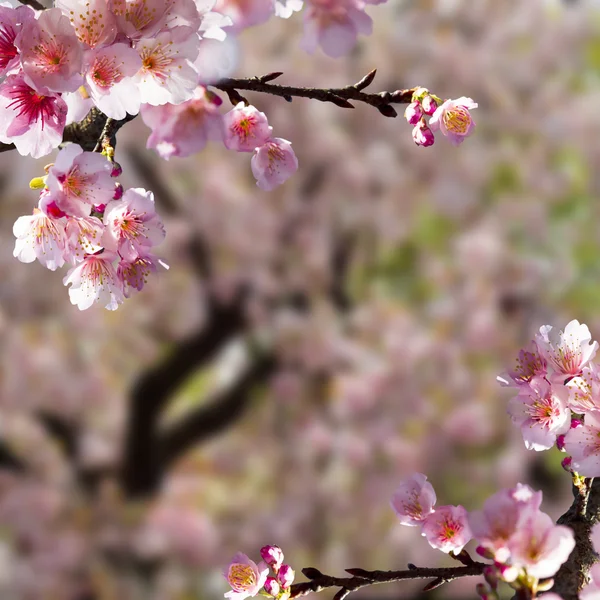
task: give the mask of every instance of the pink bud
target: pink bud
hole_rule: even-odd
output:
[[[267,545],[260,549],[261,556],[264,561],[268,565],[276,572],[278,571],[282,564],[284,559],[284,554],[280,547],[273,545]]]
[[[405,111],[404,115],[406,119],[410,125],[416,125],[419,121],[423,115],[423,111],[421,105],[417,102],[411,102],[407,107]]]
[[[483,573],[485,580],[492,590],[496,589],[499,581],[498,570],[494,565],[489,565],[484,568]]]
[[[113,199],[116,200],[120,200],[122,197],[124,192],[123,187],[120,183],[116,183],[115,185],[115,189]]]
[[[494,556],[493,552],[482,546],[477,546],[475,551],[478,554],[482,557],[488,559],[492,559],[495,557]]]
[[[482,600],[489,600],[489,596],[488,593],[489,591],[486,585],[482,583],[478,583],[476,586],[476,592],[481,599]]]
[[[268,577],[265,583],[264,588],[266,592],[270,595],[274,597],[278,596],[280,592],[280,585],[278,581],[273,577]]]
[[[416,145],[426,147],[430,146],[434,144],[435,140],[434,134],[428,126],[422,118],[414,128],[412,132],[413,139]]]
[[[561,462],[561,465],[565,471],[570,472],[572,472],[572,468],[571,464],[572,462],[572,457],[568,456],[569,457],[565,457]]]
[[[556,443],[557,448],[561,451],[564,451],[565,437],[564,433],[563,435],[559,435],[557,438]]]
[[[111,177],[118,177],[122,174],[123,170],[120,164],[116,162],[113,162],[112,165]]]
[[[94,205],[93,210],[97,213],[103,214],[105,210],[106,206],[106,204],[97,204],[99,205]]]
[[[295,577],[295,573],[291,566],[286,564],[282,564],[277,575],[277,578],[282,587],[282,588],[286,589],[290,587],[293,582]]]
[[[571,421],[571,426],[570,424],[571,429],[574,429],[579,427],[583,425],[583,421],[580,419],[576,418],[572,418]]]
[[[433,115],[438,106],[437,102],[430,95],[426,95],[421,102],[421,106],[424,113],[428,115]]]

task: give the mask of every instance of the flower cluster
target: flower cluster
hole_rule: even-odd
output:
[[[418,145],[427,147],[433,145],[435,141],[434,132],[439,131],[455,146],[461,144],[467,136],[471,135],[476,127],[469,110],[479,106],[470,98],[462,97],[455,100],[448,100],[444,101],[432,94],[425,88],[419,88],[413,93],[412,101],[405,110],[405,117],[409,124],[414,126],[412,134],[414,142]],[[430,117],[428,123],[426,117]]]
[[[575,545],[574,534],[568,527],[555,525],[549,516],[539,510],[542,498],[541,492],[535,492],[527,485],[518,484],[515,488],[501,491],[487,499],[482,510],[468,513],[462,506],[446,506],[434,509],[436,498],[434,490],[423,474],[417,473],[401,484],[393,496],[391,503],[402,524],[411,526],[420,525],[424,535],[432,547],[458,555],[470,539],[474,538],[478,544],[477,553],[493,562],[485,572],[487,585],[478,587],[479,595],[485,598],[497,598],[496,589],[499,581],[507,582],[515,589],[527,589],[536,592],[543,588],[539,580],[551,578],[567,559]]]
[[[224,595],[231,600],[243,600],[249,597],[253,597],[260,593],[269,597],[281,600],[287,600],[290,595],[290,589],[295,577],[295,572],[289,565],[283,563],[284,557],[282,550],[278,546],[269,545],[262,547],[260,553],[263,560],[258,565],[244,554],[238,552],[224,571],[224,575],[232,589]]]
[[[62,282],[69,286],[70,301],[84,311],[97,301],[112,311],[136,290],[142,289],[150,273],[156,271],[158,264],[165,266],[152,252],[152,248],[165,238],[165,230],[155,210],[153,194],[141,188],[132,188],[125,191],[114,179],[122,173],[120,167],[102,154],[85,152],[77,144],[69,144],[59,152],[55,163],[47,166],[47,175],[32,182],[32,187],[41,188],[39,203],[32,215],[19,217],[14,225],[13,231],[16,238],[14,256],[23,262],[38,261],[52,271],[66,264],[73,265]]]
[[[517,388],[518,394],[509,402],[508,411],[514,424],[520,428],[527,448],[538,451],[550,449],[555,445],[570,455],[564,462],[569,469],[585,477],[594,477],[600,475],[600,370],[592,361],[598,349],[598,342],[591,340],[591,334],[587,326],[573,319],[562,332],[548,325],[543,326],[527,348],[521,350],[514,370],[497,378],[502,384]]]

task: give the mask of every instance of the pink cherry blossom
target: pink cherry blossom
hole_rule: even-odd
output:
[[[265,563],[261,561],[258,565],[242,553],[237,553],[233,558],[227,569],[223,573],[232,589],[223,595],[231,600],[243,600],[246,598],[256,596],[265,584],[269,570]]]
[[[511,538],[509,545],[511,556],[511,561],[513,565],[526,569],[528,575],[538,578],[545,578],[553,576],[567,559],[575,546],[574,532],[568,527],[554,524],[553,520],[546,514],[537,510],[529,514],[526,519],[522,520],[517,530]]]
[[[68,241],[66,251],[65,258],[73,264],[80,262],[88,254],[94,254],[102,249],[102,239],[104,228],[102,221],[96,217],[89,216],[85,217],[79,217],[67,216],[65,229]]]
[[[584,424],[578,427],[570,429],[565,436],[564,445],[565,451],[571,456],[572,460],[570,465],[572,470],[586,477],[595,477],[600,476],[600,412],[597,411],[586,414]]]
[[[574,377],[566,384],[570,391],[569,406],[575,413],[586,413],[600,410],[600,371],[594,363],[590,363],[582,369],[581,375]]]
[[[153,38],[144,38],[137,43],[136,50],[142,59],[142,66],[134,78],[139,89],[141,102],[154,105],[160,105],[168,103],[178,104],[192,98],[198,79],[198,75],[190,62],[195,60],[198,54],[200,40],[197,34],[189,27],[178,27],[162,32]]]
[[[107,8],[107,0],[73,0],[55,0],[55,4],[70,21],[80,42],[91,48],[106,46],[112,43],[116,37],[117,31],[115,15]]]
[[[109,8],[110,12],[115,16],[119,30],[132,40],[138,40],[143,37],[151,37],[156,35],[166,22],[166,11],[170,3],[164,0],[108,0]]]
[[[113,199],[114,191],[114,182],[111,176],[112,165],[108,159],[99,153],[84,152],[81,147],[75,144],[68,144],[59,153],[53,166],[49,168],[46,185],[54,197],[58,206],[69,215],[81,217],[89,216],[93,204],[106,203]]]
[[[520,387],[518,395],[509,402],[508,410],[514,424],[520,428],[527,448],[538,451],[550,449],[555,443],[557,436],[565,433],[569,430],[571,418],[570,410],[568,409],[569,389],[560,384],[551,385],[548,381],[539,377],[532,379],[529,385]]]
[[[504,563],[510,558],[510,551],[508,545],[509,541],[518,528],[519,524],[530,512],[538,510],[542,500],[542,492],[534,492],[528,485],[518,484],[515,488],[502,490],[487,499],[484,504],[483,510],[470,512],[468,516],[469,524],[474,537],[480,545],[491,553],[497,562]]]
[[[16,43],[21,52],[21,60],[24,72],[31,80],[34,87],[41,91],[46,88],[56,92],[73,92],[84,82],[81,75],[82,61],[82,47],[68,18],[64,16],[59,8],[52,8],[43,11],[37,20],[28,20],[17,37]]]
[[[215,6],[215,10],[230,19],[232,23],[230,30],[233,34],[237,34],[246,28],[264,23],[274,14],[274,4],[273,0],[218,0]]]
[[[34,158],[38,158],[48,154],[61,143],[66,119],[67,107],[64,101],[59,95],[47,90],[37,91],[27,84],[22,73],[8,76],[0,86],[0,141],[6,143],[14,143],[18,152],[22,155],[30,155]]]
[[[16,9],[4,6],[0,6],[0,76],[4,76],[13,68],[18,67],[20,60],[19,50],[15,44],[15,40],[24,23],[34,18],[34,12],[29,6],[21,6]]]
[[[121,282],[118,278],[113,264],[118,258],[115,253],[105,250],[101,254],[87,255],[84,260],[69,270],[62,282],[66,285],[70,285],[69,292],[70,301],[81,310],[89,309],[94,303],[99,303],[109,310],[115,310],[124,298]]]
[[[228,36],[225,40],[221,41],[205,38],[201,40],[198,56],[193,64],[198,74],[198,82],[203,85],[207,85],[215,82],[221,79],[232,76],[239,62],[241,52],[239,43],[234,37]]]
[[[89,95],[88,91],[84,85],[79,88],[75,92],[65,93],[61,94],[61,98],[65,101],[67,108],[66,125],[83,120],[95,104]]]
[[[532,340],[527,347],[520,350],[516,363],[515,368],[507,373],[497,377],[497,379],[502,385],[509,386],[515,386],[528,385],[534,377],[544,377],[547,373],[547,361],[540,353],[535,340]]]
[[[140,104],[140,95],[133,77],[142,67],[142,61],[138,53],[126,44],[118,43],[105,48],[99,48],[87,52],[84,58],[84,69],[86,85],[90,96],[95,105],[108,116],[114,119],[124,119],[127,113],[134,115],[139,112]]]
[[[426,147],[433,145],[435,141],[435,137],[433,131],[427,124],[424,119],[421,119],[415,126],[412,131],[412,135],[413,139],[416,145]]]
[[[356,44],[358,34],[369,35],[372,31],[372,20],[364,11],[364,4],[355,0],[308,0],[304,13],[304,33],[301,43],[301,48],[312,54],[319,45],[325,54],[333,58],[338,58],[348,54]]]
[[[155,210],[154,198],[152,193],[141,188],[132,188],[125,191],[121,200],[113,200],[106,205],[103,218],[106,228],[106,240],[119,254],[122,258],[128,261],[134,261],[139,256],[145,255],[150,247],[160,243],[165,237],[164,227]]]
[[[147,252],[145,254],[138,256],[131,261],[121,259],[117,267],[117,275],[123,286],[123,291],[125,298],[131,297],[135,290],[141,291],[148,280],[150,274],[156,272],[159,264],[165,268],[169,268],[166,264],[151,253]]]
[[[427,481],[427,477],[423,474],[419,473],[415,473],[409,478],[401,483],[391,498],[391,505],[393,509],[398,517],[401,524],[409,526],[415,526],[420,525],[427,516],[434,511],[434,507],[436,500],[436,495],[432,485]]]
[[[283,563],[284,557],[283,550],[278,546],[272,545],[268,545],[261,548],[260,553],[262,558],[267,565],[277,572]]]
[[[38,208],[34,208],[33,215],[19,217],[13,227],[13,234],[17,237],[13,255],[22,262],[29,263],[37,260],[47,268],[53,271],[62,266],[65,262],[63,255],[67,241],[65,229],[65,220],[61,218],[56,219],[49,216]]]
[[[147,148],[155,148],[161,157],[167,160],[173,156],[182,157],[189,156],[203,149],[208,140],[222,141],[223,137],[223,120],[218,108],[217,97],[201,86],[195,90],[193,99],[189,100],[178,105],[169,104],[161,106],[142,105],[141,114],[143,121],[153,130],[147,142]]]
[[[404,114],[405,118],[410,125],[416,125],[419,121],[423,115],[423,110],[419,102],[411,102],[407,107]]]
[[[562,332],[549,325],[542,326],[536,337],[537,344],[541,353],[552,367],[560,374],[567,376],[578,375],[588,362],[593,359],[598,348],[598,342],[591,342],[591,334],[586,324],[581,324],[576,320],[571,320]]]
[[[292,584],[295,577],[295,573],[291,566],[287,564],[282,564],[277,574],[277,579],[281,586],[284,590],[288,589]]]
[[[600,563],[595,563],[589,570],[590,580],[588,584],[582,588],[579,594],[579,600],[600,600]],[[545,594],[542,598],[546,598]]]
[[[228,149],[240,152],[252,152],[258,147],[264,145],[269,139],[271,135],[272,129],[269,125],[265,114],[259,111],[252,105],[246,106],[243,102],[239,102],[234,108],[224,115],[223,119],[224,123],[224,144]]]
[[[252,172],[257,181],[257,186],[265,191],[269,191],[282,184],[298,170],[298,161],[292,148],[290,142],[281,138],[272,138],[263,145],[257,148],[251,160],[251,166]]]
[[[453,146],[457,146],[463,142],[465,138],[472,134],[475,128],[475,124],[469,111],[479,106],[470,98],[462,97],[455,100],[447,100],[436,109],[429,122],[429,126],[434,132],[439,129],[443,135],[447,137]]]
[[[466,509],[460,506],[441,506],[424,518],[422,532],[431,546],[447,553],[452,552],[457,555],[471,539],[472,535],[468,522],[468,517]]]
[[[265,591],[270,595],[274,597],[278,597],[281,591],[281,587],[279,583],[275,577],[267,577],[264,586]]]

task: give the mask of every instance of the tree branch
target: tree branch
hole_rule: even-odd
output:
[[[349,100],[365,103],[377,108],[384,116],[395,117],[397,113],[391,104],[407,104],[411,102],[413,93],[417,88],[398,90],[393,92],[369,93],[361,91],[373,81],[375,74],[375,70],[373,70],[359,82],[342,88],[309,88],[272,84],[271,80],[281,75],[281,73],[272,73],[262,77],[242,78],[226,78],[211,86],[227,93],[231,101],[235,104],[240,101],[248,102],[239,94],[239,90],[253,91],[282,97],[290,103],[294,97],[309,98],[324,102],[330,102],[344,108],[355,108]]]
[[[8,445],[0,438],[0,469],[6,469],[14,471],[20,472],[25,470],[25,466],[22,460],[16,455],[12,451]]]
[[[18,0],[21,4],[29,6],[36,10],[44,10],[48,7],[45,6],[37,0]]]
[[[361,569],[346,569],[353,577],[339,578],[322,574],[318,569],[312,568],[303,569],[303,574],[312,581],[292,584],[290,597],[293,599],[333,587],[340,588],[334,598],[340,600],[352,592],[371,585],[416,579],[433,579],[426,587],[428,591],[445,583],[462,577],[482,575],[486,563],[474,562],[469,565],[460,567],[438,568],[420,568],[410,564],[408,570],[396,571],[368,571]]]

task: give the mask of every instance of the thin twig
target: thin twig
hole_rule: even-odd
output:
[[[342,578],[329,576],[321,573],[316,569],[310,568],[303,570],[305,576],[310,577],[311,581],[292,584],[290,598],[296,598],[321,591],[333,587],[341,588],[338,593],[340,598],[346,597],[349,593],[371,585],[415,579],[433,579],[432,583],[427,585],[437,587],[442,584],[462,577],[482,575],[486,563],[475,562],[471,565],[459,567],[439,568],[421,568],[417,567],[399,571],[368,571],[361,569],[346,569],[354,576]]]
[[[36,10],[44,10],[48,7],[45,6],[37,0],[19,0],[20,3],[24,5],[30,6],[32,8]]]

